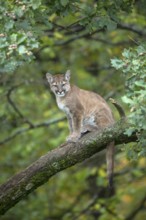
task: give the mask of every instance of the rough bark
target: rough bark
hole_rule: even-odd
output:
[[[126,143],[138,140],[134,133],[131,137],[127,137],[124,133],[125,129],[129,126],[125,120],[121,120],[121,121],[117,123],[112,127],[107,129],[102,132],[97,132],[89,133],[82,138],[78,143],[66,143],[49,152],[45,155],[39,158],[39,159],[24,170],[14,176],[5,183],[0,186],[0,214],[4,214],[8,210],[16,204],[22,199],[24,198],[38,187],[42,185],[49,180],[52,176],[61,171],[76,164],[85,160],[85,159],[90,157],[96,153],[104,149],[108,143],[114,140],[116,144]]]

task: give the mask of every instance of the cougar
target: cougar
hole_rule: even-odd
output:
[[[81,89],[75,85],[70,85],[70,70],[66,70],[68,71],[64,74],[51,75],[50,73],[46,73],[46,78],[49,83],[51,91],[55,94],[58,107],[66,114],[69,124],[70,135],[66,138],[68,142],[77,142],[81,137],[84,133],[106,128],[114,123],[114,119],[110,108],[104,99],[99,95],[91,91]],[[114,151],[114,141],[108,144],[106,152],[107,170],[108,181],[110,187],[112,186],[114,162],[113,163]]]

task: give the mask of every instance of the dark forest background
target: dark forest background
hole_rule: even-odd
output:
[[[46,72],[55,73],[65,73],[68,68],[72,71],[72,82],[81,88],[97,92],[106,99],[113,110],[116,120],[120,120],[117,110],[110,104],[109,99],[111,97],[118,101],[129,116],[132,124],[127,132],[129,136],[135,128],[139,131],[139,144],[135,143],[125,144],[116,147],[115,166],[115,193],[107,199],[106,190],[106,166],[104,154],[99,157],[98,161],[92,160],[60,172],[47,183],[43,185],[0,218],[4,220],[13,220],[17,219],[26,220],[71,220],[75,219],[84,220],[92,220],[96,219],[105,220],[141,220],[146,218],[146,162],[145,158],[146,152],[145,146],[146,114],[146,88],[145,84],[146,70],[146,48],[145,44],[146,32],[146,0],[133,1],[127,0],[107,0],[103,1],[87,0],[76,1],[66,0],[56,0],[52,1],[42,0],[8,0],[1,1],[0,12],[0,138],[0,184],[6,182],[8,178],[21,171],[39,157],[63,143],[68,133],[68,125],[63,113],[57,107],[54,96],[50,91],[45,76]]]

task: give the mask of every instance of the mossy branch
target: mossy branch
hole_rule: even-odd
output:
[[[114,140],[116,144],[126,143],[138,140],[135,134],[129,137],[124,134],[125,129],[129,127],[128,123],[123,120],[121,120],[112,127],[105,130],[99,133],[98,131],[86,134],[78,143],[64,143],[60,148],[60,146],[41,157],[39,159],[24,170],[14,176],[5,183],[0,186],[0,214],[4,214],[4,213],[37,188],[42,185],[49,180],[52,176],[61,171],[78,163],[83,161],[98,152],[104,149],[108,143]]]

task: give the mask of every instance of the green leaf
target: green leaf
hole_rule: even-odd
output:
[[[42,2],[40,1],[42,0],[32,0],[32,8],[35,10],[40,6]]]
[[[26,35],[20,35],[22,36],[18,36],[18,39],[17,44],[21,44],[23,42],[27,39]]]
[[[124,49],[124,52],[123,50],[122,54],[125,58],[129,58],[130,56],[130,51],[128,49]]]
[[[5,24],[5,28],[7,32],[8,31],[13,28],[14,24],[14,22],[15,21],[11,20]]]
[[[146,53],[146,49],[142,46],[141,45],[137,47],[136,50],[137,51],[139,55],[141,55],[145,53]]]
[[[25,46],[24,45],[20,45],[18,48],[18,51],[20,55],[27,53],[25,52],[27,51]]]
[[[123,96],[122,98],[123,102],[124,102],[128,104],[132,104],[133,106],[134,102],[134,101],[126,96]]]
[[[125,134],[130,137],[135,130],[135,128],[131,128],[133,127],[130,128],[125,131]]]
[[[2,39],[1,37],[0,42],[0,48],[4,48],[8,46],[9,45],[7,41],[5,40],[7,39]]]
[[[16,16],[18,16],[20,19],[24,14],[24,10],[21,9],[23,8],[18,7],[20,8],[16,8],[15,12]]]
[[[135,81],[135,85],[137,86],[146,88],[146,85],[144,81],[142,80],[138,81]]]
[[[12,34],[10,37],[11,40],[14,44],[16,42],[17,38],[17,34]]]
[[[30,45],[32,49],[34,48],[38,48],[39,47],[39,43],[37,41],[36,41],[29,42],[32,44]]]
[[[68,0],[60,0],[61,5],[65,7],[68,3],[70,1]]]
[[[111,20],[109,20],[107,24],[107,30],[110,31],[115,30],[117,27],[117,23],[115,21]]]
[[[123,67],[124,63],[122,60],[115,58],[116,59],[111,59],[111,65],[117,69],[121,69],[119,68]]]

